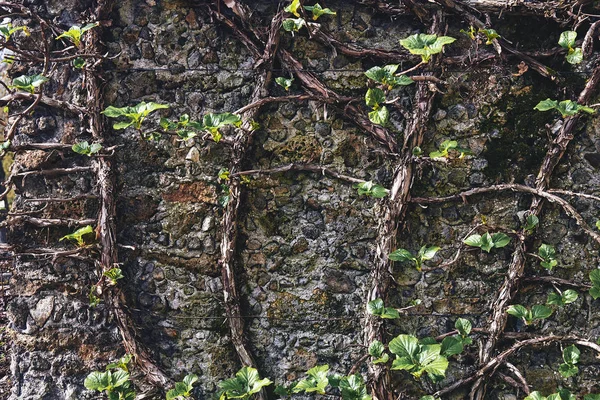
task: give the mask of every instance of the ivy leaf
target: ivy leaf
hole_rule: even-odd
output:
[[[107,277],[109,280],[109,285],[112,286],[116,285],[118,279],[121,279],[125,277],[122,274],[122,270],[119,268],[111,268],[103,273],[103,275]]]
[[[79,47],[81,40],[82,35],[89,30],[99,25],[96,23],[91,23],[93,24],[88,24],[82,27],[75,25],[71,27],[68,31],[65,31],[55,39],[58,40],[64,38],[70,41],[77,47]]]
[[[366,93],[365,98],[366,105],[371,107],[374,108],[378,108],[380,104],[384,103],[386,101],[384,91],[378,88],[369,88]]]
[[[399,313],[395,308],[391,308],[385,307],[384,310],[380,316],[381,318],[388,319],[397,319],[400,317]]]
[[[501,248],[507,246],[510,242],[510,237],[503,233],[494,233],[493,235],[492,233],[492,238],[493,246],[496,248]]]
[[[408,50],[412,54],[421,55],[423,63],[428,63],[432,55],[441,53],[444,45],[453,43],[456,39],[448,36],[443,36],[437,37],[436,35],[422,34],[418,34],[412,35],[407,38],[400,40],[400,44]]]
[[[234,398],[247,399],[253,394],[257,393],[265,386],[269,386],[272,382],[268,378],[260,379],[260,377],[257,370],[251,367],[245,366],[237,372],[235,378],[230,378],[219,383],[219,386],[224,394],[229,398],[234,399]]]
[[[323,15],[336,15],[336,12],[335,12],[328,8],[323,9],[319,3],[317,3],[313,6],[304,6],[304,9],[313,13],[313,20],[317,21],[319,17]]]
[[[491,45],[493,42],[493,40],[502,37],[493,29],[479,29],[479,32],[484,34],[487,40],[485,45]]]
[[[374,364],[380,364],[387,363],[389,360],[389,355],[386,353],[385,353],[380,357],[372,360],[373,365]]]
[[[445,337],[442,341],[440,354],[445,357],[449,357],[450,356],[462,353],[463,349],[464,349],[462,341],[456,337],[448,336],[450,337]]]
[[[525,225],[523,229],[527,231],[532,231],[539,223],[539,219],[536,215],[532,214],[531,214],[527,216],[527,217]]]
[[[379,298],[374,300],[367,303],[367,311],[369,314],[376,315],[378,316],[382,314],[384,310],[384,303],[382,299]]]
[[[281,77],[277,77],[275,80],[275,81],[278,85],[282,87],[288,92],[294,80],[294,78],[293,77],[289,78]]]
[[[362,182],[354,186],[358,189],[358,195],[365,195],[376,198],[382,198],[386,196],[389,192],[389,190],[380,185],[375,183],[371,181]]]
[[[482,245],[482,236],[478,234],[474,234],[466,238],[463,242],[464,243],[469,246],[476,247],[481,247]]]
[[[110,379],[109,372],[94,371],[88,375],[84,381],[84,386],[89,390],[105,391],[109,387],[110,383]]]
[[[367,392],[364,382],[360,374],[356,374],[348,376],[342,377],[339,383],[339,387],[342,395],[342,399],[347,400],[371,400],[372,398]]]
[[[385,347],[381,341],[375,340],[370,345],[368,349],[368,352],[372,357],[377,358],[381,357],[384,353],[385,349]]]
[[[90,156],[97,153],[102,149],[102,145],[99,143],[94,143],[91,145],[86,141],[85,141],[74,144],[71,149],[76,153]]]
[[[458,318],[455,323],[455,327],[461,336],[465,336],[469,335],[472,329],[472,325],[470,321],[466,319],[462,318]]]
[[[440,399],[435,397],[431,395],[425,395],[427,396],[423,396],[418,400],[440,400]]]
[[[558,108],[558,101],[556,100],[552,100],[549,98],[547,99],[539,102],[534,108],[534,110],[543,111],[541,112],[547,111]]]
[[[600,400],[600,394],[588,394],[584,396],[584,400]]]
[[[14,27],[11,23],[7,23],[5,24],[1,24],[0,27],[0,34],[4,37],[5,41],[8,41],[13,34],[18,31],[23,31],[23,33],[27,36],[31,35],[27,26],[22,26]]]
[[[284,8],[284,11],[292,14],[296,16],[296,17],[300,17],[298,10],[300,7],[300,0],[292,0],[291,4]]]
[[[600,287],[600,269],[596,269],[592,271],[591,271],[589,275],[591,281],[594,287]]]
[[[389,119],[389,112],[386,106],[382,106],[382,107],[368,113],[369,120],[373,123],[378,125],[385,126],[387,123]]]
[[[562,354],[564,362],[568,364],[576,364],[579,362],[580,356],[580,350],[574,345],[570,345],[564,349]]]
[[[562,32],[559,38],[558,44],[562,47],[566,49],[570,49],[574,47],[577,35],[578,34],[574,31],[566,31]]]
[[[533,305],[531,311],[532,320],[538,320],[547,318],[552,315],[553,312],[552,309],[544,305]]]
[[[404,249],[398,249],[388,255],[388,258],[393,261],[405,262],[408,261],[416,261],[416,259],[408,250]]]
[[[492,236],[487,232],[481,237],[481,249],[489,253],[492,248],[494,247],[494,244]]]
[[[76,57],[73,61],[72,63],[74,68],[78,69],[82,69],[85,66],[86,62],[82,57]]]
[[[578,297],[578,293],[575,290],[569,289],[560,294],[556,292],[553,292],[548,295],[547,302],[548,305],[552,305],[563,306],[572,303],[576,301]]]
[[[577,64],[581,63],[583,60],[583,53],[581,48],[575,48],[570,50],[569,50],[567,55],[566,58],[567,62],[574,65]]]
[[[83,237],[84,235],[91,234],[94,232],[92,227],[90,224],[86,226],[78,229],[74,232],[70,234],[64,236],[59,239],[59,241],[66,240],[64,239],[75,241],[79,247],[80,247],[84,246],[85,242],[84,243]]]
[[[430,247],[422,246],[418,253],[418,257],[423,261],[429,260],[434,258],[436,253],[440,250],[440,247],[436,246],[432,246]]]
[[[572,376],[577,375],[579,371],[577,366],[564,363],[559,365],[559,372],[564,378],[568,378]],[[550,399],[550,397],[547,398]]]
[[[538,391],[533,391],[535,392],[531,392],[524,400],[546,400],[548,399],[544,396]]]
[[[151,113],[159,109],[166,109],[170,106],[151,102],[148,103],[142,102],[134,106],[119,107],[109,106],[104,110],[100,112],[109,118],[120,118],[122,117],[128,120],[124,122],[118,122],[113,125],[113,129],[117,130],[124,129],[132,125],[139,130],[146,117]]]
[[[288,19],[283,20],[282,26],[285,31],[292,32],[298,32],[302,27],[306,25],[306,23],[304,19],[300,18],[295,19],[291,18],[286,18]]]
[[[310,393],[314,392],[320,394],[325,394],[325,389],[329,382],[327,376],[329,369],[329,365],[323,365],[321,366],[316,366],[312,368],[307,371],[308,379],[301,380],[294,388],[294,392],[297,393],[303,391],[306,393]]]
[[[395,76],[395,74],[399,66],[398,64],[390,64],[383,67],[376,66],[371,68],[364,73],[370,79],[374,81],[382,84],[386,86],[390,89],[399,86],[405,86],[413,83],[414,81],[409,77],[405,75]]]
[[[13,79],[11,87],[21,90],[26,91],[33,94],[36,88],[40,87],[42,84],[48,81],[48,78],[42,75],[37,74],[35,75],[31,75],[29,76],[23,75]]]
[[[515,305],[510,305],[507,310],[507,313],[514,316],[518,318],[522,318],[526,320],[530,320],[529,316],[530,316],[529,312],[524,306],[517,304]]]
[[[419,342],[417,338],[411,335],[402,334],[391,340],[388,346],[390,352],[400,357],[405,357],[409,359],[415,358],[419,352]]]

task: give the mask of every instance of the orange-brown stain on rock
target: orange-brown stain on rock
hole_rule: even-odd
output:
[[[179,202],[202,203],[207,203],[216,204],[217,198],[215,187],[203,182],[194,182],[190,183],[180,183],[178,188],[167,193],[163,194],[163,200],[170,202]]]

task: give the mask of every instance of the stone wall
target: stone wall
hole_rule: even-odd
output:
[[[359,196],[350,183],[308,172],[291,172],[254,177],[245,186],[235,264],[248,340],[261,374],[281,384],[300,378],[308,368],[327,362],[334,372],[345,373],[366,353],[361,346],[364,309],[378,234],[382,200]],[[125,294],[122,301],[157,365],[174,381],[192,372],[201,376],[194,395],[200,400],[215,394],[218,382],[240,369],[225,316],[219,258],[222,189],[216,175],[231,162],[228,146],[194,139],[183,142],[167,136],[155,142],[143,141],[135,130],[110,131],[106,145],[116,146],[118,252],[125,277],[118,283]],[[518,58],[506,57],[478,65],[456,64],[445,67],[422,149],[426,155],[445,139],[454,139],[474,153],[465,159],[418,162],[412,197],[441,196],[502,182],[530,183],[535,179],[549,139],[561,128],[557,115],[532,110],[544,98],[575,99],[594,65],[594,58],[574,68],[563,62],[562,55],[542,59],[557,70],[577,72],[563,76],[572,86],[554,84],[531,69],[519,75]],[[174,118],[186,112],[195,119],[208,112],[234,111],[249,103],[256,79],[255,59],[234,34],[209,15],[207,5],[187,1],[125,0],[117,3],[102,37],[111,59],[103,64],[105,105],[125,106],[148,100],[170,105],[160,116]],[[109,306],[88,307],[89,286],[97,280],[96,253],[79,258],[17,256],[12,268],[7,312],[11,332],[10,392],[1,395],[11,399],[92,399],[98,396],[82,387],[85,375],[124,354],[114,317]],[[418,272],[412,265],[396,263],[386,305],[400,308],[419,298],[422,303],[386,325],[389,338],[401,333],[433,337],[452,330],[457,317],[469,318],[475,327],[485,328],[490,308],[510,262],[513,245],[487,253],[463,247],[460,242],[477,225],[509,233],[523,226],[518,216],[529,207],[531,195],[509,192],[480,195],[458,202],[410,207],[398,244],[414,252],[426,244],[443,248],[427,267],[450,261],[461,248],[459,260],[448,268]],[[259,128],[245,168],[266,169],[292,163],[314,163],[360,179],[377,181],[389,188],[397,158],[334,107],[317,101],[267,103],[259,113]],[[532,242],[554,244],[559,255],[559,268],[547,273],[533,256],[526,265],[526,276],[548,275],[584,283],[597,264],[598,247],[559,206],[546,204]],[[12,212],[29,212],[40,218],[96,218],[100,203],[94,197],[66,203],[34,203],[25,199],[74,197],[99,192],[91,170],[56,176],[32,176],[17,180]],[[319,21],[336,39],[369,48],[399,49],[398,39],[428,29],[409,13],[392,17],[359,2],[327,2],[338,16]],[[282,47],[287,49],[332,90],[361,102],[368,83],[363,71],[383,61],[347,56],[300,33],[282,32]],[[583,350],[578,378],[564,379],[556,372],[561,359],[559,345],[524,349],[510,359],[523,371],[530,386],[547,394],[562,386],[583,394],[596,389],[600,365],[590,349]],[[552,187],[593,194],[600,190],[598,168],[599,137],[597,117],[586,117],[579,123],[573,140],[552,181]],[[598,336],[598,305],[584,290],[577,301],[556,311],[550,319],[528,327],[511,317],[506,330],[518,332],[573,334],[595,341]],[[36,142],[72,143],[90,138],[76,117],[41,106],[20,127],[13,144]],[[497,31],[526,51],[554,47],[562,28],[549,18],[504,16],[494,20]],[[37,228],[24,220],[10,227],[9,243],[24,248],[74,248],[58,238],[73,231],[72,227]],[[91,159],[64,151],[27,151],[16,154],[13,170],[90,166]],[[83,19],[92,2],[32,1],[34,9],[64,28]],[[67,66],[55,71],[48,91],[82,105],[82,76]],[[477,48],[460,30],[468,24],[448,13],[448,34],[460,39],[445,52],[447,57],[490,51],[482,42]],[[401,140],[413,102],[414,85],[392,92],[399,100],[392,112],[390,129]],[[475,370],[478,350],[475,346],[452,362],[442,387]],[[415,400],[433,389],[398,370],[392,374],[396,388]],[[552,286],[523,282],[514,303],[543,304]],[[523,392],[494,377],[489,383],[487,399],[524,398]],[[597,218],[598,201],[576,197],[570,201],[592,227]],[[267,26],[277,10],[277,2],[247,2]],[[273,83],[269,88],[272,97],[288,94]],[[272,76],[289,76],[276,62]],[[290,93],[304,93],[296,80]],[[457,391],[450,398],[466,398],[467,392]]]

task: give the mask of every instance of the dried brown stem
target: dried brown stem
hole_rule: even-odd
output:
[[[7,226],[26,223],[39,227],[68,226],[83,226],[95,224],[96,220],[94,219],[80,219],[82,220],[63,218],[39,218],[28,216],[23,215],[19,216],[10,216],[10,214],[8,219],[0,224],[0,226]]]
[[[241,171],[230,175],[232,177],[247,175],[269,175],[293,171],[304,171],[317,173],[323,175],[327,175],[340,180],[352,183],[362,183],[366,182],[365,180],[342,174],[328,168],[322,166],[311,164],[303,164],[293,163],[283,166],[270,169],[262,169]]]
[[[0,98],[0,107],[3,107],[9,104],[10,102],[22,100],[37,101],[50,107],[56,108],[60,109],[65,110],[78,115],[82,115],[86,113],[86,109],[78,106],[69,102],[54,99],[49,97],[20,92],[15,92]]]

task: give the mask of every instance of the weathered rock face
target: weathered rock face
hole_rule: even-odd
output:
[[[244,189],[235,262],[248,343],[262,374],[281,384],[303,377],[306,370],[318,364],[329,364],[332,370],[345,375],[366,352],[362,347],[363,319],[383,200],[360,196],[350,183],[310,172],[289,172],[251,177]],[[133,318],[141,344],[150,350],[153,360],[171,379],[180,380],[187,372],[200,375],[194,395],[200,400],[215,394],[218,383],[240,369],[225,316],[219,259],[220,231],[225,191],[217,175],[231,164],[230,147],[198,138],[182,141],[166,135],[156,142],[144,141],[134,129],[111,131],[105,146],[118,146],[113,157],[117,182],[117,225],[124,308]],[[574,68],[558,56],[545,59],[554,69],[577,72],[564,75],[573,85],[565,90],[531,70],[519,75],[518,58],[483,66],[448,65],[425,134],[424,155],[435,150],[442,141],[451,138],[474,153],[464,159],[416,162],[418,172],[412,190],[413,197],[444,196],[501,182],[532,184],[550,141],[562,124],[555,114],[532,111],[543,98],[576,98],[595,61],[589,60]],[[234,34],[210,16],[206,5],[183,1],[126,0],[116,3],[110,27],[104,29],[103,40],[114,59],[104,64],[104,104],[122,106],[147,101],[170,104],[160,115],[173,119],[185,113],[198,120],[206,112],[234,112],[250,102],[257,74],[254,57]],[[17,256],[11,270],[10,297],[6,310],[11,332],[10,390],[3,399],[93,399],[97,395],[82,388],[85,376],[125,353],[111,309],[103,303],[93,309],[87,304],[90,287],[98,280],[97,253],[93,250],[78,258]],[[433,337],[451,331],[458,316],[469,319],[475,327],[485,328],[491,307],[511,259],[512,245],[487,253],[465,247],[461,241],[480,223],[479,231],[512,232],[524,225],[518,216],[529,207],[531,195],[509,192],[486,194],[456,202],[410,207],[398,246],[416,252],[423,244],[442,247],[427,267],[443,264],[461,252],[456,262],[446,268],[418,271],[408,263],[396,263],[386,306],[401,308],[418,298],[423,302],[387,324],[388,339],[402,333]],[[334,107],[317,101],[296,101],[267,103],[259,112],[258,129],[244,168],[265,170],[291,163],[316,163],[346,175],[390,185],[398,159]],[[543,243],[555,245],[560,266],[549,273],[533,257],[527,261],[526,276],[552,276],[586,284],[589,272],[597,267],[598,247],[558,205],[547,204],[530,243],[535,250]],[[96,218],[100,201],[92,197],[64,203],[34,203],[25,199],[76,197],[99,192],[91,170],[56,176],[33,176],[16,180],[17,192],[12,212],[34,212],[38,218]],[[318,21],[341,42],[352,42],[365,48],[398,49],[398,39],[428,29],[408,13],[392,18],[366,5],[343,2],[327,2],[338,14]],[[281,45],[328,87],[361,103],[368,83],[363,71],[384,61],[349,56],[309,38],[305,31],[292,36],[282,31]],[[548,394],[563,386],[581,394],[595,391],[600,367],[591,349],[583,350],[578,378],[564,380],[557,372],[562,350],[556,344],[543,348],[525,348],[509,360],[520,368],[531,388]],[[552,179],[551,187],[592,194],[599,192],[598,158],[600,138],[597,116],[580,119],[575,137]],[[528,326],[511,317],[506,330],[526,333],[571,334],[595,340],[600,335],[598,304],[583,290],[577,301],[556,310],[551,318]],[[44,142],[73,143],[90,137],[77,118],[40,106],[18,131],[13,144]],[[497,22],[496,29],[509,40],[524,41],[524,50],[554,47],[562,28],[538,17],[508,17]],[[392,374],[395,387],[414,400],[473,372],[478,362],[476,344],[451,361],[446,380],[436,385],[417,381],[402,370]],[[25,221],[11,227],[8,242],[20,248],[75,248],[59,239],[75,229],[68,227],[38,228]],[[89,166],[92,160],[66,151],[29,151],[17,153],[13,170]],[[91,3],[52,1],[30,2],[41,15],[65,27],[81,22]],[[391,107],[390,130],[401,141],[413,100],[413,85],[390,92],[398,107]],[[80,104],[83,98],[81,75],[64,67],[53,74],[53,89],[65,100]],[[458,31],[467,27],[457,17],[448,17],[449,34],[459,40],[445,52],[449,57],[490,51],[482,42],[478,47]],[[513,303],[528,305],[545,303],[552,286],[524,281]],[[522,399],[522,390],[508,386],[497,377],[490,380],[486,399]],[[569,200],[590,225],[597,219],[598,201],[580,197]],[[268,26],[278,4],[246,2]],[[289,94],[274,83],[269,88],[272,97]],[[272,76],[289,76],[276,62]],[[294,82],[290,94],[302,94],[301,84]],[[466,398],[467,392],[457,391],[448,398]],[[151,117],[145,127],[157,126],[157,118]]]

